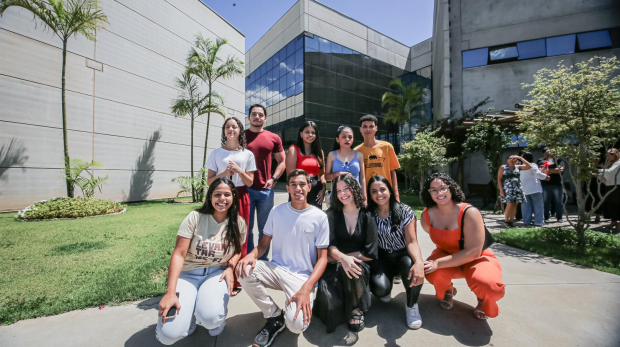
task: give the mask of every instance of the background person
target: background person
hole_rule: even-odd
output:
[[[324,156],[320,141],[319,129],[315,122],[311,121],[305,121],[299,129],[299,134],[296,144],[290,146],[286,158],[286,171],[289,173],[296,169],[304,170],[308,173],[311,184],[311,188],[307,195],[308,203],[322,210],[323,199],[325,195],[326,183],[324,173],[325,166]]]
[[[544,157],[538,160],[537,163],[539,170],[549,176],[549,179],[541,181],[543,191],[544,209],[544,219],[546,223],[554,211],[557,222],[563,222],[564,200],[564,189],[561,176],[563,173],[565,168],[565,164],[564,160],[554,157],[548,147],[543,147]]]
[[[365,326],[364,313],[369,310],[371,303],[371,294],[369,286],[370,268],[368,262],[377,259],[378,241],[376,223],[372,212],[364,208],[364,198],[362,189],[357,180],[351,175],[339,175],[333,182],[334,198],[332,205],[326,212],[328,218],[330,233],[330,241],[328,249],[330,260],[323,275],[319,281],[317,294],[313,312],[326,324],[328,334],[333,332],[340,323],[348,321],[349,330],[357,332],[362,330]]]
[[[539,170],[537,165],[532,163],[533,161],[533,155],[529,152],[525,152],[521,157],[517,157],[523,164],[518,166],[520,173],[520,178],[525,196],[526,200],[522,205],[522,212],[523,222],[526,226],[530,225],[532,218],[532,211],[534,214],[534,225],[538,227],[544,226],[544,205],[541,180],[548,179],[547,175]]]
[[[461,189],[455,181],[444,173],[434,173],[425,181],[422,194],[422,198],[425,208],[421,222],[422,228],[428,233],[436,248],[424,264],[426,279],[435,286],[436,296],[442,308],[449,310],[453,308],[453,298],[457,292],[451,280],[459,278],[465,278],[468,285],[478,299],[478,304],[472,313],[478,319],[494,318],[498,316],[499,310],[497,303],[505,294],[505,286],[502,282],[501,265],[490,248],[483,250],[485,238],[485,228],[482,216],[478,210],[472,207],[466,213],[463,226],[461,222],[465,208],[468,204],[464,203],[465,196]],[[463,228],[464,240],[463,250],[460,248],[461,228]]]
[[[518,204],[522,203],[526,200],[520,180],[520,171],[517,164],[519,156],[510,156],[507,160],[507,164],[499,168],[497,181],[502,203],[507,204],[504,212],[505,216],[505,224],[509,227],[514,227],[514,222],[517,211]]]
[[[158,322],[156,329],[156,337],[163,344],[170,345],[192,333],[196,328],[195,324],[199,324],[208,329],[211,336],[218,336],[224,329],[229,297],[233,289],[234,276],[233,271],[241,254],[241,249],[246,237],[246,227],[244,219],[238,215],[238,200],[234,183],[228,178],[224,177],[215,179],[208,189],[206,199],[202,207],[191,212],[182,223],[177,234],[175,248],[171,257],[167,290],[159,304]],[[177,317],[167,321],[165,317],[172,306],[177,308]],[[195,314],[195,323],[192,322]]]
[[[606,160],[607,164],[606,169],[599,169],[600,176],[605,185],[605,194],[611,192],[605,199],[603,203],[603,218],[611,219],[611,223],[604,227],[619,230],[620,228],[620,152],[615,148],[611,148],[606,155]]]
[[[364,158],[362,153],[352,149],[352,145],[354,140],[353,130],[347,126],[340,126],[337,131],[336,137],[332,151],[328,154],[325,173],[325,179],[332,181],[332,199],[336,197],[334,194],[335,188],[334,180],[341,175],[351,175],[360,185],[364,199],[364,205],[366,205],[366,189],[365,184],[366,182],[364,168]]]
[[[258,104],[254,104],[249,109],[248,119],[250,124],[250,128],[244,131],[247,143],[247,147],[254,155],[257,169],[255,173],[252,185],[248,188],[248,192],[250,200],[250,219],[248,227],[247,253],[254,249],[254,240],[253,231],[255,215],[256,215],[258,234],[258,243],[262,239],[264,227],[269,213],[274,205],[274,194],[273,190],[275,183],[285,170],[285,153],[279,136],[267,130],[263,129],[267,116],[266,108],[262,105]],[[278,164],[272,177],[272,156],[275,158]],[[262,260],[267,260],[269,249],[267,249],[261,257]]]

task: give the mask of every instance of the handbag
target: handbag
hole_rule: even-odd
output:
[[[483,251],[491,246],[494,242],[492,235],[488,230],[483,220],[483,223],[485,231],[485,237],[483,247],[482,249]],[[461,220],[461,233],[459,242],[459,246],[462,251],[464,248],[464,236],[463,227],[465,214],[468,209],[473,206],[469,205],[464,208],[464,209]]]

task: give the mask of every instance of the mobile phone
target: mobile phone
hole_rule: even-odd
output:
[[[172,306],[168,311],[166,315],[166,319],[175,318],[177,313],[177,308],[176,306]],[[179,297],[179,292],[176,292],[176,295],[178,299]]]

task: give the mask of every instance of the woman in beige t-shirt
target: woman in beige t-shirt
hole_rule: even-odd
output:
[[[228,301],[233,288],[234,277],[233,270],[238,262],[247,233],[244,219],[239,216],[238,199],[233,181],[226,177],[222,177],[215,180],[209,187],[205,201],[202,207],[191,212],[182,223],[177,234],[176,245],[171,258],[167,291],[159,304],[159,316],[156,332],[157,340],[166,345],[170,345],[192,333],[197,323],[209,330],[210,336],[217,336],[224,330]],[[177,308],[176,318],[166,319],[166,315],[173,306]]]

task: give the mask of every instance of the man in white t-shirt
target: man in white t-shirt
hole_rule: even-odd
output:
[[[311,320],[315,284],[324,272],[327,262],[327,248],[329,244],[329,228],[326,213],[307,203],[306,198],[310,187],[308,174],[303,170],[294,170],[288,175],[287,190],[291,197],[291,202],[276,206],[271,210],[264,229],[264,234],[258,246],[239,262],[236,271],[242,286],[262,312],[268,322],[255,337],[253,346],[262,347],[270,346],[276,335],[286,327],[296,335],[306,330]],[[267,288],[285,291],[286,299],[286,310],[280,309],[267,292]],[[256,260],[272,245],[272,261]]]

